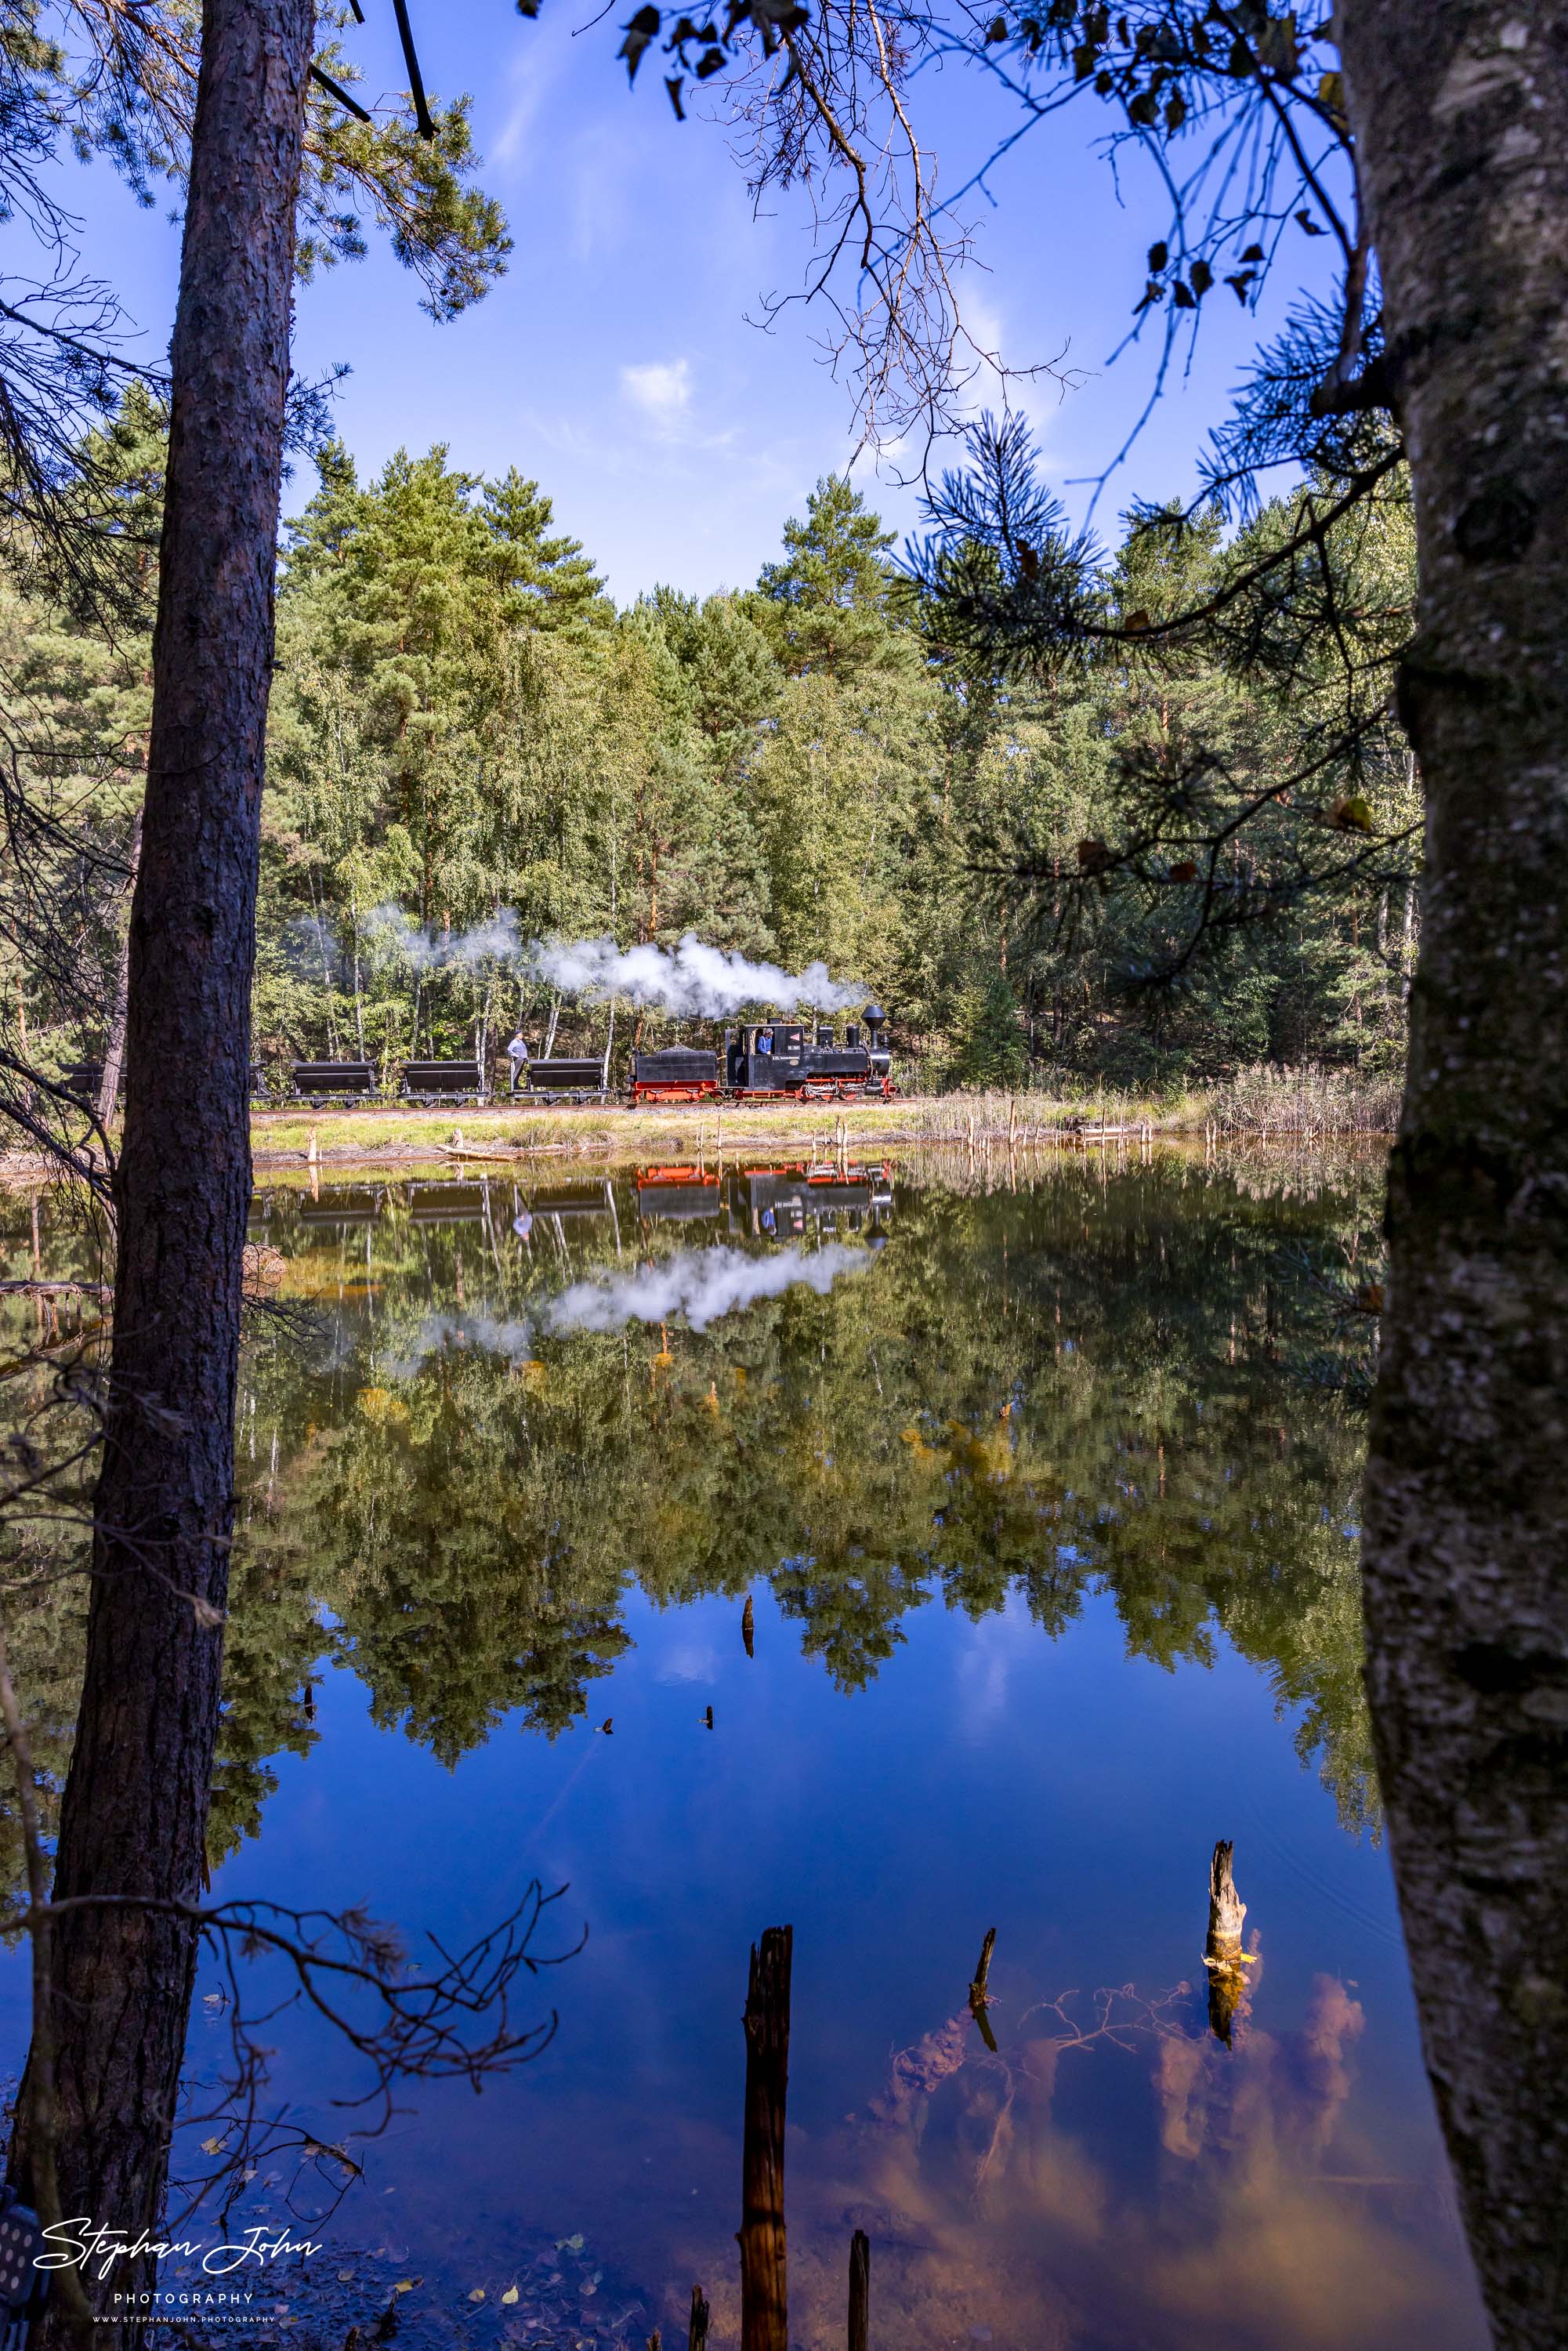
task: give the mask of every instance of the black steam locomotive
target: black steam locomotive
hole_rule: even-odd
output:
[[[875,1004],[866,1006],[861,1021],[846,1024],[841,1040],[834,1028],[776,1021],[726,1029],[722,1059],[716,1051],[680,1046],[632,1056],[632,1102],[698,1102],[711,1098],[735,1100],[790,1098],[799,1100],[889,1099],[894,1092],[885,1013]]]

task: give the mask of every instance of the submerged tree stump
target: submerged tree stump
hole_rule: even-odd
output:
[[[741,2259],[741,2351],[788,2351],[784,2163],[792,1940],[792,1927],[768,1928],[751,1951],[748,1992],[744,2019],[747,2050],[743,2164],[743,2221],[738,2236]]]
[[[1239,1951],[1246,1908],[1235,1887],[1233,1874],[1233,1840],[1217,1841],[1211,1862],[1209,1917],[1206,1953],[1216,1954],[1224,1948]]]
[[[744,1605],[741,1626],[742,1636],[746,1653],[748,1658],[754,1657],[754,1608],[752,1596],[748,1592]]]
[[[688,2351],[707,2351],[710,2307],[700,2285],[693,2283],[688,2335]]]
[[[1204,1957],[1208,1990],[1208,2022],[1217,2038],[1228,2048],[1231,2046],[1236,2018],[1245,1994],[1247,1954],[1242,1950],[1241,1935],[1246,1910],[1233,1882],[1233,1841],[1219,1840],[1211,1858],[1208,1925]]]
[[[869,2351],[869,2239],[864,2231],[857,2229],[852,2235],[849,2263],[848,2318],[847,2335],[848,2351]]]

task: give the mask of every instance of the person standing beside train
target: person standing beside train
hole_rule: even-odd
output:
[[[526,1077],[529,1058],[529,1049],[519,1029],[508,1044],[507,1051],[510,1066],[510,1092],[514,1094],[519,1090],[519,1081]]]

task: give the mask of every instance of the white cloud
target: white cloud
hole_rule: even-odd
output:
[[[669,362],[653,362],[621,368],[621,382],[623,394],[659,432],[670,433],[680,423],[690,407],[692,394],[690,361],[684,358]]]
[[[537,146],[531,136],[547,103],[562,79],[564,61],[558,47],[552,51],[534,43],[515,51],[504,80],[506,111],[499,127],[486,141],[488,161],[509,174],[524,172],[537,160]]]
[[[1071,356],[1064,358],[1060,347],[1043,348],[1037,335],[1026,350],[998,307],[968,287],[960,289],[960,307],[967,340],[959,346],[959,365],[971,372],[963,404],[972,415],[986,408],[1020,411],[1033,427],[1046,472],[1052,472],[1048,448],[1061,411],[1065,390],[1061,376],[1071,371]]]

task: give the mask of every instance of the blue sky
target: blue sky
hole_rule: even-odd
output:
[[[446,442],[457,465],[491,473],[515,463],[550,492],[559,523],[581,538],[622,601],[662,580],[695,591],[750,583],[818,476],[846,464],[855,442],[849,398],[821,363],[815,340],[825,322],[796,305],[771,334],[747,323],[768,293],[799,287],[810,248],[806,207],[786,195],[759,221],[717,125],[674,120],[653,51],[633,90],[614,57],[628,4],[582,31],[594,0],[545,0],[537,21],[520,19],[507,0],[411,1],[425,78],[434,93],[472,92],[481,183],[504,204],[516,244],[507,274],[485,301],[452,325],[434,327],[417,308],[417,286],[384,249],[326,274],[299,294],[295,364],[308,374],[347,361],[339,426],[363,469],[377,467],[394,448]],[[1127,187],[1125,209],[1089,140],[1107,120],[1091,106],[1033,132],[994,175],[995,208],[980,196],[962,208],[978,234],[962,294],[982,336],[1018,368],[1065,352],[1081,385],[1063,393],[1044,378],[1026,395],[1055,484],[1096,472],[1113,454],[1148,391],[1148,360],[1139,351],[1105,369],[1141,288],[1144,250],[1165,224],[1154,190]],[[178,263],[178,223],[137,207],[103,162],[71,168],[68,198],[82,219],[85,260],[115,287],[150,352],[166,344]],[[1258,325],[1217,290],[1191,377],[1164,402],[1099,519],[1106,526],[1130,494],[1164,495],[1191,486],[1194,457],[1255,339]],[[1013,120],[974,76],[952,71],[917,79],[914,99],[936,147],[942,187],[956,188]],[[389,0],[366,0],[367,25],[345,37],[374,100],[404,82]],[[856,475],[894,528],[914,523],[915,501],[862,459]],[[286,487],[286,512],[304,502],[308,480]],[[1079,513],[1088,493],[1062,487]]]

